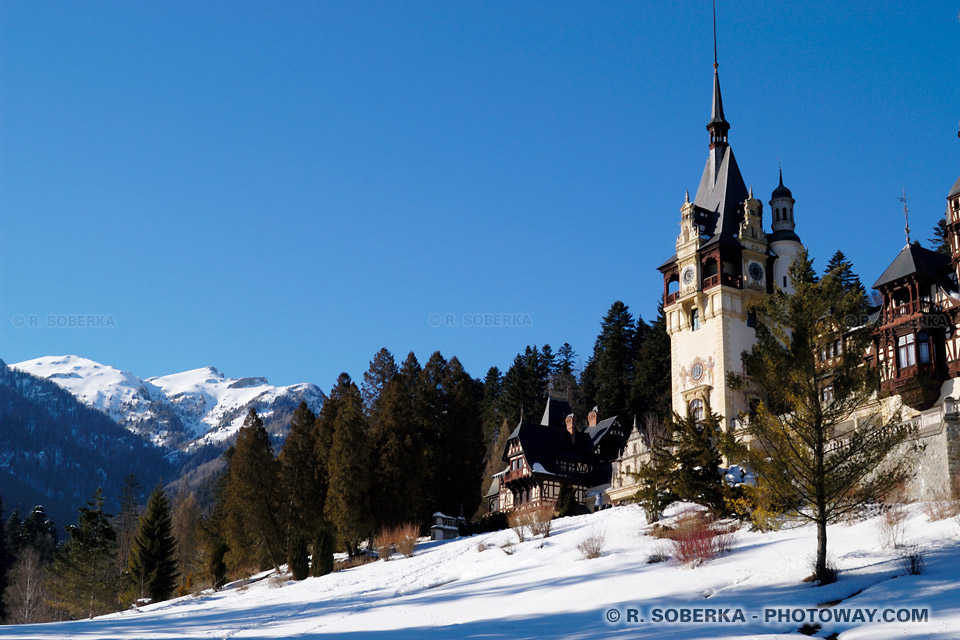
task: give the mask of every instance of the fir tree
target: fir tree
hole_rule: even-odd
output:
[[[256,411],[251,408],[237,437],[224,489],[223,518],[224,539],[229,549],[226,560],[229,567],[247,570],[270,567],[278,569],[285,558],[284,539],[277,507],[280,502],[277,463],[274,457],[269,437]]]
[[[632,391],[632,412],[637,418],[640,424],[647,424],[651,421],[662,423],[671,417],[671,347],[670,338],[666,330],[666,320],[661,299],[656,320],[648,329],[640,349],[640,356],[637,363]]]
[[[377,401],[386,385],[399,372],[396,363],[391,353],[385,348],[381,348],[370,363],[368,371],[364,375],[362,390],[364,404],[368,417],[377,411]]]
[[[848,260],[843,252],[838,250],[832,256],[826,267],[826,274],[833,273],[845,291],[854,291],[859,293],[865,295],[866,291],[860,280],[858,275],[852,270],[852,263]]]
[[[291,418],[291,427],[279,457],[279,471],[282,499],[285,506],[284,518],[286,546],[290,549],[293,542],[296,538],[306,539],[314,533],[320,525],[323,515],[323,508],[321,491],[322,483],[318,476],[318,460],[316,454],[316,435],[314,429],[316,417],[305,402],[301,402]]]
[[[360,391],[346,373],[342,373],[329,397],[337,399],[336,414],[332,422],[332,437],[327,464],[329,483],[325,506],[325,514],[328,521],[332,523],[349,553],[354,554],[360,541],[368,537],[373,529],[370,512],[366,506],[370,501],[372,485],[369,435]]]
[[[929,239],[929,243],[934,251],[948,256],[952,255],[945,217],[941,217],[933,229],[933,237]]]
[[[118,560],[120,568],[125,569],[128,563],[130,546],[138,525],[139,517],[139,506],[140,484],[134,474],[130,474],[125,478],[124,485],[119,497],[120,509],[115,521],[115,526],[117,530],[119,547]]]
[[[742,356],[746,378],[731,376],[734,389],[750,389],[763,399],[747,424],[747,433],[755,442],[743,452],[750,467],[758,473],[779,504],[789,505],[796,515],[816,523],[818,534],[815,577],[822,583],[831,579],[827,567],[827,526],[907,478],[911,448],[904,445],[910,433],[899,425],[899,411],[884,419],[878,411],[866,416],[878,383],[878,370],[862,358],[872,340],[870,326],[849,328],[848,316],[862,314],[866,301],[862,291],[845,286],[837,270],[829,270],[819,282],[815,277],[811,261],[803,251],[789,269],[795,293],[789,296],[779,290],[758,307],[757,344]],[[842,340],[840,353],[826,361],[819,356],[823,347]],[[858,412],[856,437],[846,438],[840,427]]]
[[[128,563],[124,578],[127,601],[134,602],[147,598],[152,602],[160,602],[170,598],[178,582],[179,574],[176,561],[176,541],[174,537],[171,510],[167,496],[162,486],[158,485],[150,495],[145,513],[140,517],[136,534],[132,539]]]
[[[611,307],[601,323],[601,331],[595,343],[594,352],[589,365],[591,369],[589,381],[591,390],[594,394],[594,400],[603,416],[619,416],[622,424],[630,424],[632,416],[630,412],[630,401],[633,384],[638,345],[646,331],[646,324],[640,318],[635,322],[626,304],[617,300]]]
[[[51,572],[49,585],[53,609],[74,618],[91,617],[115,611],[119,606],[118,598],[119,574],[116,565],[117,542],[116,533],[110,523],[110,515],[103,510],[104,498],[99,488],[91,501],[79,509],[78,523],[67,527],[68,539],[57,553]]]

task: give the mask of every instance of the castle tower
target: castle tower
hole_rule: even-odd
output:
[[[774,284],[789,293],[794,291],[789,279],[789,266],[799,254],[803,247],[799,238],[795,232],[794,209],[795,201],[790,190],[784,186],[781,168],[779,179],[779,185],[773,192],[769,202],[772,221],[772,232],[769,237],[771,250],[776,254],[772,276]]]
[[[787,266],[802,246],[794,231],[792,194],[780,183],[770,203],[781,211],[772,234],[764,232],[762,204],[746,186],[729,143],[729,125],[724,116],[717,64],[715,60],[711,119],[707,125],[709,136],[709,155],[693,202],[688,194],[681,208],[680,232],[676,241],[676,253],[659,267],[664,279],[664,310],[671,339],[672,408],[683,416],[690,412],[699,417],[708,407],[722,416],[725,427],[730,428],[734,420],[748,412],[751,400],[742,392],[732,390],[727,383],[727,373],[742,373],[741,354],[755,343],[755,317],[749,308],[773,291],[776,274],[785,273]],[[782,251],[785,259],[779,259],[774,244]]]
[[[946,221],[947,227],[947,236],[950,246],[954,272],[957,277],[957,281],[960,282],[960,178],[958,178],[947,195]],[[958,131],[958,137],[960,137],[960,131]]]

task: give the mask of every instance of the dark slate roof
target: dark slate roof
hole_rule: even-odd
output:
[[[540,423],[541,425],[546,426],[565,428],[565,418],[573,412],[570,406],[565,400],[549,397]]]
[[[801,242],[795,231],[788,229],[781,229],[767,234],[767,238],[769,243],[788,240],[797,242]]]
[[[600,421],[595,427],[589,427],[583,431],[590,437],[594,448],[597,447],[602,439],[617,420],[616,416]]]
[[[729,126],[724,116],[722,103],[722,99],[717,68],[715,66],[714,73],[713,102],[711,110],[711,119],[709,124],[721,123]]]
[[[703,225],[705,233],[711,236],[718,236],[735,241],[742,215],[742,204],[749,196],[748,192],[731,148],[725,144],[710,150],[710,154],[702,175],[694,202],[697,208],[698,223]]]
[[[951,198],[959,194],[960,194],[960,176],[954,184],[950,192],[947,197]]]
[[[593,441],[585,432],[575,431],[575,442],[571,440],[570,434],[564,429],[523,422],[511,434],[510,439],[519,438],[525,459],[531,471],[538,462],[546,472],[563,475],[556,466],[557,459],[561,458],[566,460],[592,462]],[[503,461],[507,460],[505,447]]]
[[[872,286],[876,289],[884,285],[914,274],[924,277],[938,278],[943,275],[943,270],[950,265],[950,257],[922,247],[915,242],[904,247],[895,259]]]
[[[780,171],[779,186],[772,191],[771,199],[788,198],[792,199],[792,193],[789,189],[784,186],[782,178],[782,168]]]

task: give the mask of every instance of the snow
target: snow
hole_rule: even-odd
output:
[[[236,433],[242,425],[249,406],[255,406],[262,417],[269,417],[274,402],[287,398],[305,398],[313,410],[318,410],[322,402],[322,392],[312,384],[301,384],[279,387],[272,386],[262,377],[228,378],[212,366],[165,376],[142,379],[131,373],[78,356],[62,356],[49,356],[10,365],[11,367],[54,382],[88,405],[102,411],[131,431],[145,435],[159,446],[175,446],[188,449],[205,444],[221,442]]]
[[[300,582],[264,578],[243,588],[235,584],[218,593],[208,592],[92,620],[0,628],[0,637],[42,639],[73,637],[106,638],[216,638],[349,637],[384,640],[457,637],[463,639],[565,638],[574,639],[613,638],[799,638],[799,624],[751,619],[765,607],[797,607],[815,609],[818,603],[842,600],[833,610],[856,607],[930,607],[929,621],[912,623],[824,624],[818,638],[840,631],[840,640],[872,640],[882,638],[960,638],[960,528],[955,520],[928,523],[919,504],[908,508],[907,539],[927,550],[927,573],[919,576],[905,576],[894,550],[881,549],[877,518],[829,528],[830,552],[841,571],[837,584],[819,587],[801,581],[808,575],[816,538],[815,529],[805,525],[766,534],[740,530],[733,551],[693,569],[669,561],[647,564],[652,553],[668,548],[665,541],[648,536],[641,509],[635,506],[618,507],[590,515],[555,520],[551,537],[518,543],[510,530],[454,540],[422,543],[413,558],[399,557]],[[650,616],[652,608],[703,607],[744,609],[748,615],[745,623],[627,623],[624,618],[632,606]],[[606,541],[601,558],[584,560],[576,547],[585,536],[602,531]],[[604,621],[608,610],[615,609],[624,616],[615,625]]]

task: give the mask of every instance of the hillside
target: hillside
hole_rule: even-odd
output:
[[[297,583],[264,578],[245,587],[233,584],[220,593],[205,593],[93,620],[18,627],[0,627],[0,637],[43,639],[70,637],[153,638],[353,637],[385,640],[431,638],[489,639],[544,638],[802,638],[795,623],[763,620],[763,607],[796,607],[815,610],[818,604],[842,600],[830,609],[832,615],[859,607],[930,608],[929,622],[861,624],[851,622],[825,624],[817,637],[839,632],[840,640],[888,638],[960,638],[960,528],[954,519],[928,523],[919,505],[910,506],[906,539],[927,549],[927,572],[919,576],[905,576],[895,551],[881,549],[877,518],[829,528],[831,550],[841,573],[838,583],[820,588],[803,583],[815,545],[815,529],[805,526],[768,534],[740,531],[732,551],[693,570],[669,561],[649,565],[648,560],[666,542],[646,535],[642,511],[633,505],[555,521],[553,536],[512,545],[509,555],[500,546],[517,540],[512,530],[421,546],[413,558],[392,559]],[[746,623],[624,623],[631,606],[650,617],[653,608],[705,607],[745,609]],[[606,543],[603,557],[585,561],[577,550],[577,543],[591,531],[605,531]],[[604,621],[609,609],[616,609],[623,618],[616,625]]]

